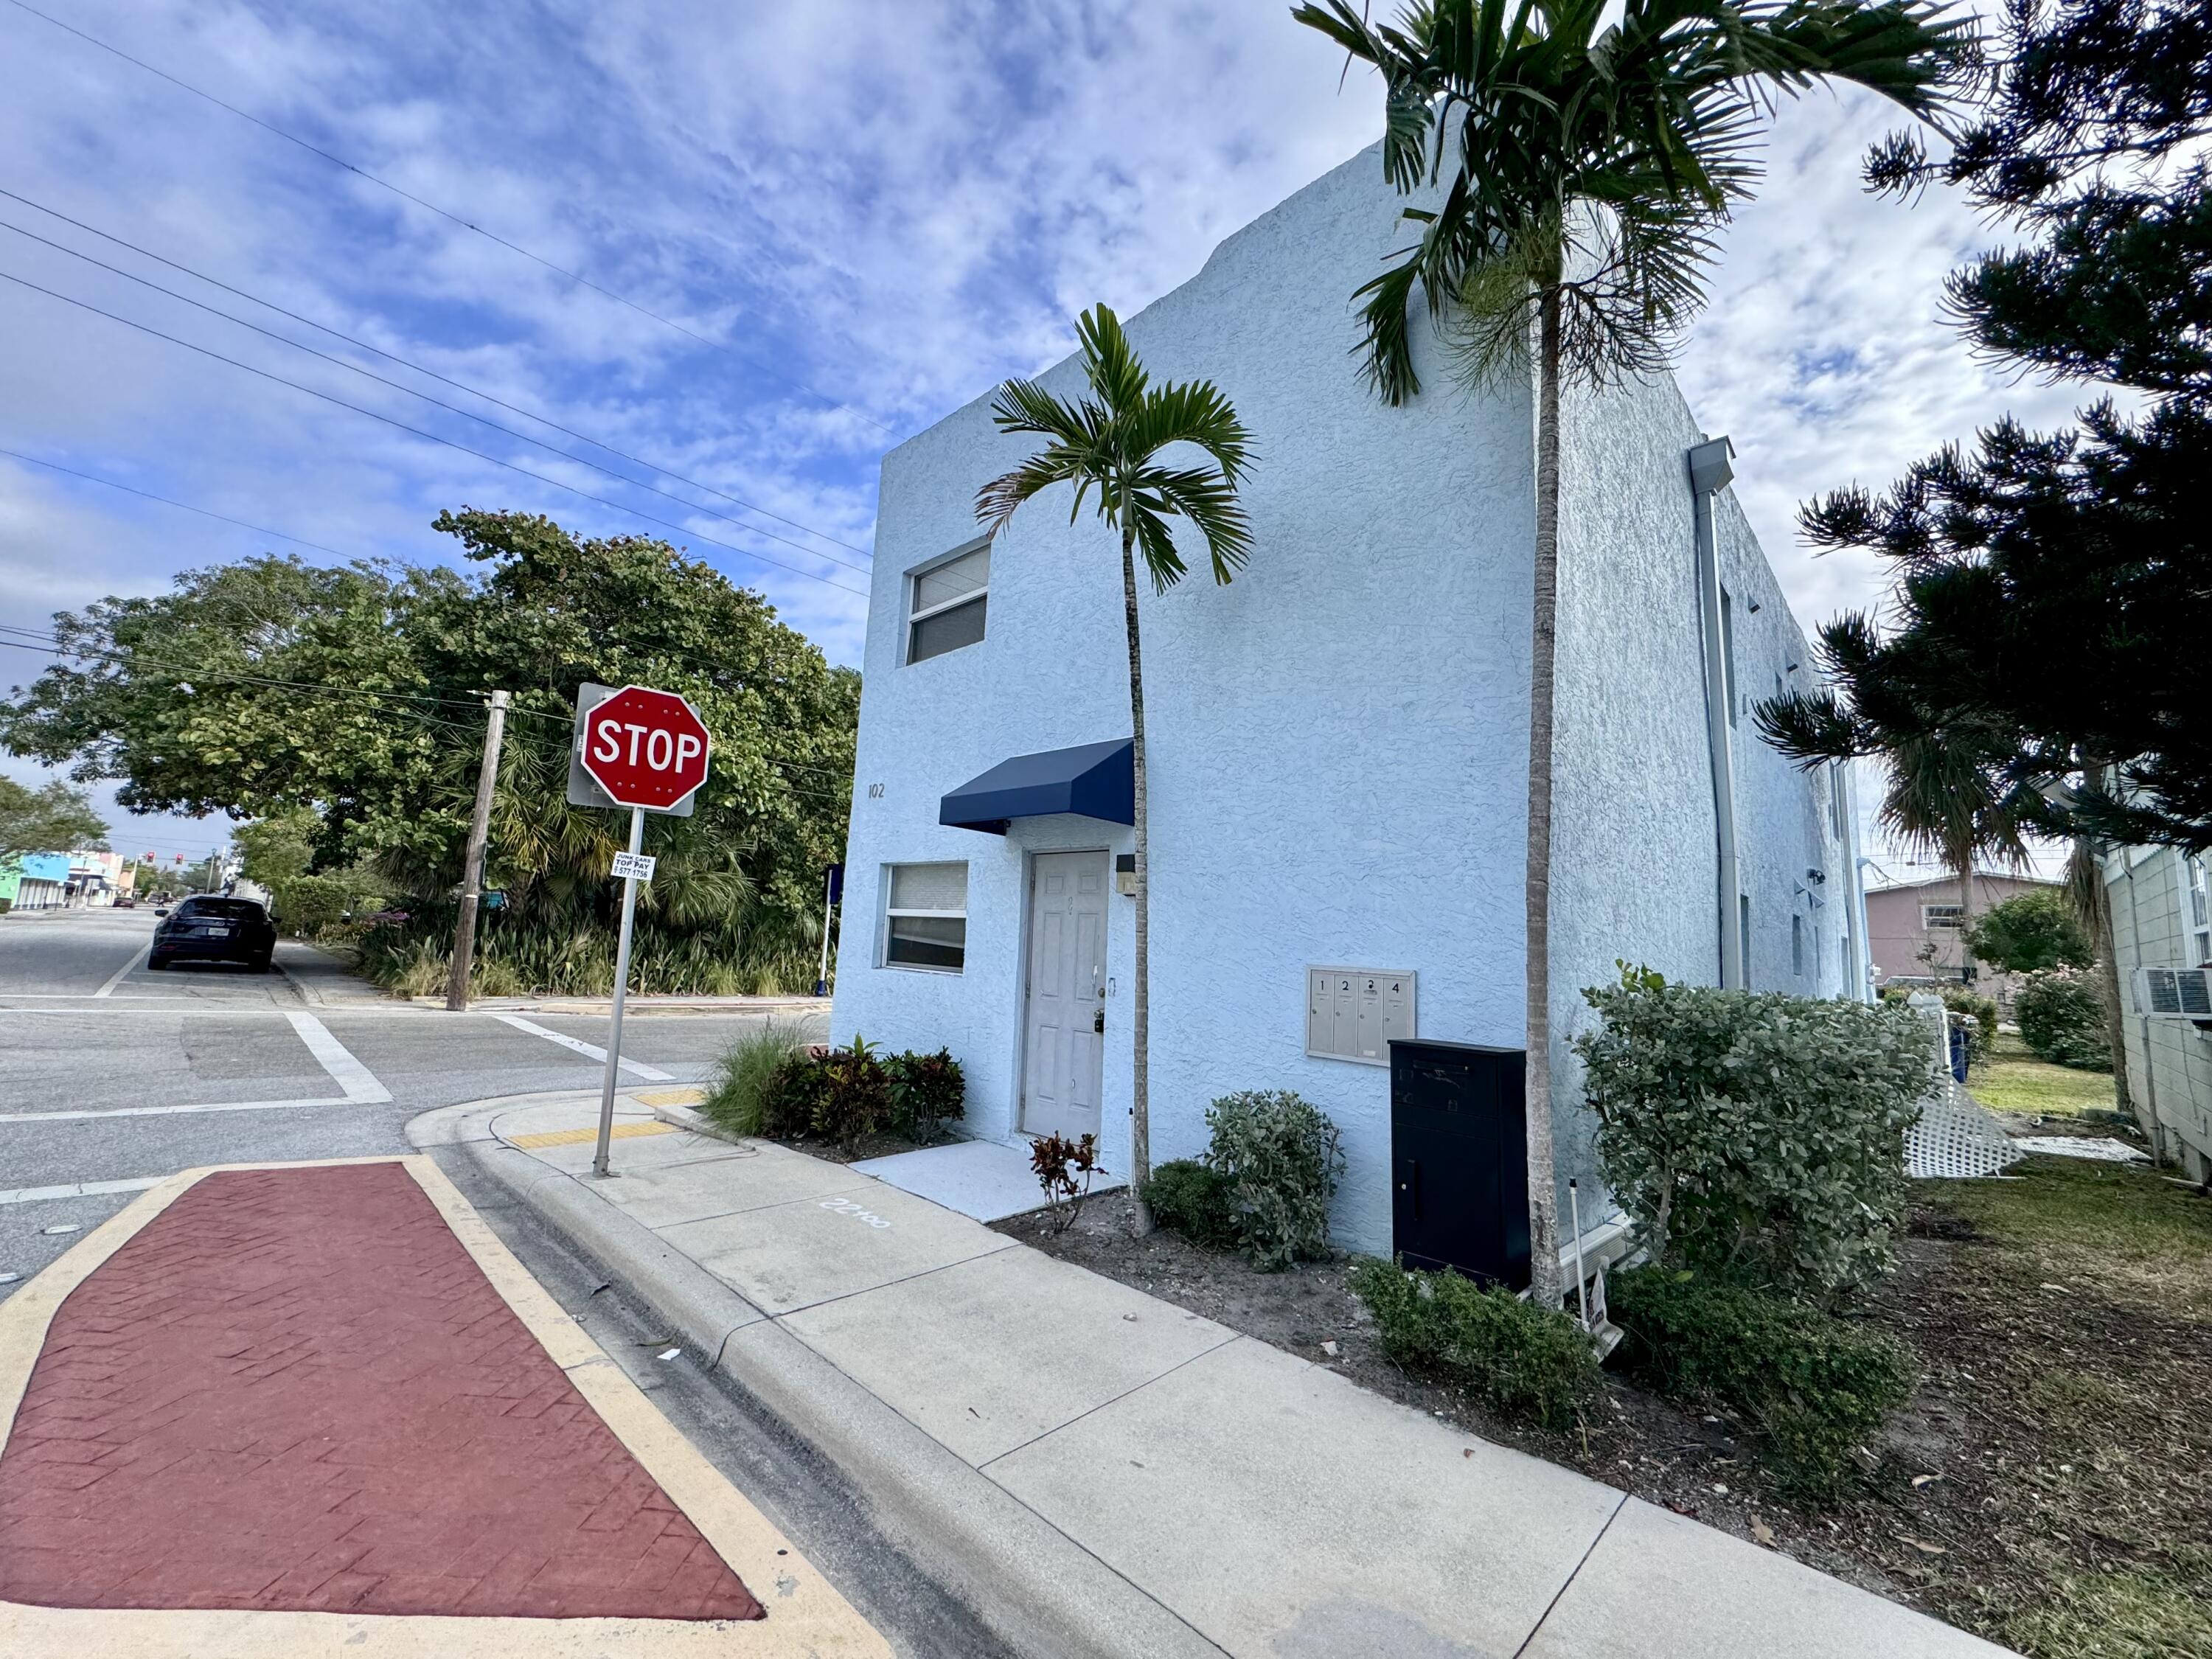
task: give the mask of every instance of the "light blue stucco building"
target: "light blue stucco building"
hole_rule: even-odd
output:
[[[1390,1079],[1378,1033],[1518,1048],[1523,1042],[1523,879],[1534,491],[1533,396],[1462,392],[1425,337],[1421,397],[1386,408],[1358,379],[1351,295],[1404,234],[1372,151],[1331,172],[1219,246],[1200,273],[1126,324],[1155,378],[1215,380],[1256,437],[1251,562],[1225,587],[1199,573],[1162,598],[1143,593],[1152,822],[1152,1134],[1155,1161],[1202,1152],[1207,1103],[1237,1089],[1295,1089],[1337,1121],[1348,1159],[1334,1224],[1345,1246],[1387,1252],[1392,1243]],[[990,424],[988,393],[892,451],[884,465],[833,1025],[836,1039],[951,1050],[967,1070],[969,1134],[1097,1127],[1109,1166],[1127,1168],[1133,906],[1113,878],[1133,832],[1114,817],[1113,748],[1130,733],[1117,543],[1057,491],[1025,507],[993,547],[976,544],[975,492],[1028,453]],[[1593,1187],[1587,1118],[1567,1042],[1590,1018],[1578,988],[1612,978],[1620,958],[1691,981],[1721,982],[1725,945],[1749,985],[1818,995],[1863,993],[1850,813],[1840,773],[1798,771],[1755,739],[1747,703],[1813,673],[1808,646],[1741,511],[1724,486],[1701,507],[1688,457],[1705,440],[1671,381],[1570,398],[1564,426],[1552,951],[1560,1168]],[[1087,756],[1028,763],[1029,778],[983,777],[1008,761],[1085,745]],[[1006,805],[1049,799],[1055,768],[1066,812],[1012,817]],[[1356,976],[1390,1006],[1329,1003]],[[1724,480],[1726,445],[1706,445],[1699,483]],[[1042,377],[1062,396],[1081,389],[1073,360]]]

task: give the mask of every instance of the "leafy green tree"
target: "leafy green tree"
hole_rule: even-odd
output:
[[[1366,374],[1394,405],[1418,393],[1408,316],[1418,289],[1468,378],[1480,386],[1527,375],[1533,342],[1536,401],[1536,486],[1527,864],[1528,1155],[1535,1294],[1550,1306],[1560,1304],[1549,1053],[1548,894],[1562,381],[1594,385],[1660,370],[1704,300],[1703,276],[1732,206],[1752,195],[1766,99],[1826,81],[1856,82],[1923,116],[1939,107],[1938,79],[1966,38],[1936,7],[1899,0],[1628,0],[1613,25],[1603,0],[1434,0],[1403,9],[1395,27],[1377,27],[1345,0],[1310,0],[1292,15],[1382,72],[1385,89],[1384,176],[1401,194],[1430,193],[1433,204],[1406,209],[1419,240],[1360,289]]]
[[[1130,1181],[1139,1236],[1152,1231],[1144,1190],[1150,1180],[1148,1066],[1149,866],[1146,744],[1136,562],[1139,551],[1157,594],[1178,583],[1187,571],[1168,521],[1180,515],[1204,537],[1216,583],[1227,583],[1249,555],[1250,528],[1236,492],[1249,467],[1250,437],[1226,398],[1211,381],[1168,382],[1154,387],[1111,309],[1101,304],[1078,319],[1077,329],[1091,397],[1073,404],[1056,398],[1035,380],[1008,380],[994,398],[993,417],[1000,430],[1049,440],[1023,466],[985,485],[977,494],[976,515],[995,538],[1025,501],[1059,483],[1073,485],[1073,519],[1095,489],[1097,516],[1119,534],[1133,744],[1135,885],[1133,1113]],[[1162,453],[1183,443],[1194,446],[1208,458],[1204,465],[1177,466],[1162,461]]]
[[[599,989],[611,978],[609,866],[624,844],[623,815],[568,806],[563,798],[575,689],[582,682],[653,684],[685,695],[700,708],[715,741],[711,774],[690,819],[654,818],[648,833],[660,867],[641,903],[640,987],[733,988],[812,980],[808,949],[819,939],[820,872],[842,848],[859,681],[779,621],[766,601],[661,542],[642,538],[580,538],[538,515],[463,511],[437,522],[462,543],[466,568],[309,565],[270,556],[183,574],[167,594],[107,600],[56,621],[66,655],[0,714],[0,742],[96,777],[121,778],[126,805],[262,821],[263,856],[295,859],[300,833],[312,844],[301,878],[335,879],[367,863],[387,893],[412,896],[410,923],[383,938],[366,960],[396,976],[443,949],[480,758],[485,694],[506,687],[514,702],[495,805],[489,878],[510,898],[483,946],[503,988]]]
[[[107,827],[82,793],[56,781],[34,791],[11,779],[0,777],[0,867],[27,853],[105,848]]]
[[[313,861],[318,821],[313,811],[302,808],[280,813],[238,827],[232,834],[232,846],[240,857],[242,877],[273,891],[287,883],[306,875]]]
[[[2087,969],[2094,959],[2089,939],[2067,898],[2057,890],[2039,890],[2020,894],[1991,908],[1968,927],[1966,943],[1975,956],[2002,972],[2025,974],[2056,968]]]
[[[2025,233],[2026,241],[1983,256],[1951,277],[1946,298],[1979,350],[2027,372],[2122,386],[2143,393],[2148,407],[2129,416],[2103,400],[2081,415],[2079,429],[2034,434],[2008,419],[1915,465],[1885,493],[1839,489],[1805,507],[1801,521],[1817,546],[1873,550],[1899,573],[1885,617],[1849,613],[1820,629],[1834,688],[1762,703],[1758,720],[1771,743],[1806,760],[1893,753],[1907,742],[2002,741],[2007,781],[2030,789],[2074,778],[2046,814],[2050,831],[2203,848],[2212,844],[2212,587],[2208,585],[2203,479],[2212,475],[2212,213],[2205,146],[2212,136],[2212,9],[2136,0],[2011,4],[1977,118],[1938,156],[1914,133],[1888,139],[1869,156],[1869,183],[1908,198],[1933,185],[1960,188],[1990,218]]]

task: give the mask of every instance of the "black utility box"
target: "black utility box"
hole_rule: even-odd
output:
[[[1525,1288],[1530,1279],[1525,1121],[1525,1052],[1429,1040],[1393,1040],[1390,1048],[1394,1188],[1394,1249],[1406,1266],[1427,1269],[1453,1268],[1481,1280]]]

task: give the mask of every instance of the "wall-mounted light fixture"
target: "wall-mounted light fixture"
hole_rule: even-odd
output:
[[[1135,860],[1133,854],[1116,854],[1115,864],[1116,890],[1122,895],[1133,897],[1136,892]]]

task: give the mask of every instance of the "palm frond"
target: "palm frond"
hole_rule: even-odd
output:
[[[976,496],[976,515],[994,538],[1024,502],[1056,483],[1074,484],[1072,521],[1096,492],[1096,514],[1139,546],[1157,592],[1172,586],[1188,572],[1168,521],[1183,517],[1204,536],[1216,581],[1227,582],[1249,556],[1252,537],[1237,493],[1252,465],[1252,439],[1227,397],[1211,380],[1152,384],[1111,308],[1099,304],[1078,320],[1082,359],[1093,396],[1076,406],[1054,398],[1032,381],[1009,381],[994,401],[994,416],[1001,430],[1039,433],[1054,440],[1021,467],[984,485]],[[1161,465],[1156,458],[1182,444],[1204,453],[1208,465],[1178,467]]]
[[[1128,453],[1147,456],[1176,443],[1188,442],[1206,449],[1231,486],[1240,483],[1249,468],[1251,438],[1227,398],[1212,381],[1170,382],[1127,412],[1121,438]]]
[[[1929,0],[1625,0],[1618,23],[1606,24],[1607,0],[1414,0],[1390,28],[1372,25],[1345,0],[1300,5],[1293,16],[1381,72],[1385,86],[1385,179],[1403,195],[1436,182],[1449,141],[1456,161],[1441,202],[1406,216],[1422,223],[1421,240],[1357,290],[1364,373],[1386,402],[1401,404],[1421,389],[1412,362],[1409,315],[1417,284],[1450,336],[1447,307],[1474,311],[1458,328],[1458,366],[1477,380],[1507,369],[1520,351],[1528,300],[1521,288],[1530,241],[1543,227],[1557,234],[1556,275],[1528,279],[1559,290],[1568,325],[1566,373],[1600,380],[1659,366],[1700,305],[1715,232],[1758,180],[1757,143],[1773,99],[1827,80],[1863,84],[1923,117],[1941,115],[1955,62],[1973,40],[1967,18]],[[1585,246],[1570,245],[1590,224],[1603,228]],[[1434,146],[1425,165],[1416,154],[1425,139]]]
[[[981,486],[975,498],[975,514],[988,537],[996,538],[1021,505],[1054,483],[1074,481],[1079,486],[1075,511],[1080,512],[1082,492],[1090,476],[1085,465],[1085,452],[1056,445],[1036,453],[1018,468]]]
[[[1149,380],[1114,311],[1102,302],[1078,319],[1077,331],[1086,374],[1093,391],[1103,400],[1106,415],[1118,416],[1137,410],[1143,404]]]
[[[1235,481],[1223,471],[1210,467],[1148,470],[1139,476],[1137,498],[1147,514],[1162,511],[1181,515],[1196,527],[1206,541],[1216,583],[1225,585],[1249,558],[1252,543],[1249,522],[1237,495]],[[1163,590],[1172,582],[1161,580],[1161,568],[1153,567],[1156,583]],[[1179,578],[1182,568],[1178,561],[1173,574]],[[1153,563],[1148,548],[1147,563]]]

